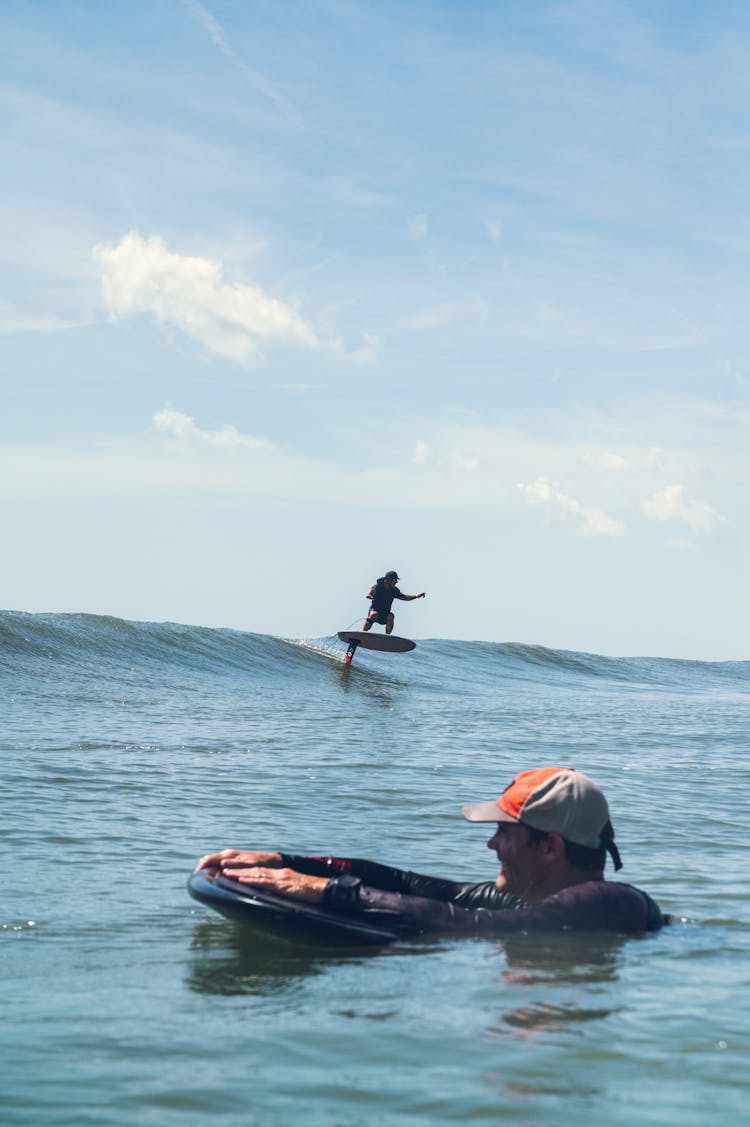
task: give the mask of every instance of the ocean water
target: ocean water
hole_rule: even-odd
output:
[[[524,645],[428,640],[406,656],[359,652],[349,670],[337,639],[289,640],[241,632],[89,616],[0,612],[0,722],[3,883],[0,912],[1,1003],[0,1116],[1,1124],[198,1125],[497,1124],[744,1124],[750,1116],[750,897],[748,892],[750,664],[601,657]],[[385,948],[333,949],[265,940],[189,899],[184,883],[200,854],[229,845],[358,856],[461,879],[492,879],[498,862],[485,848],[487,829],[462,820],[461,803],[495,797],[519,769],[549,764],[577,766],[598,780],[608,795],[627,880],[644,888],[675,918],[671,927],[643,938],[553,936],[401,942]]]

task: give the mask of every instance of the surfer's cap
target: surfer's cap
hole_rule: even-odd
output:
[[[396,571],[391,570],[386,572],[384,578],[389,579],[393,579],[397,581],[400,579]]]
[[[594,849],[605,847],[612,857],[617,870],[621,865],[609,816],[608,804],[601,790],[588,776],[574,769],[554,767],[529,770],[520,773],[496,801],[463,806],[462,811],[464,817],[473,822],[489,822],[520,823],[543,832],[556,832],[569,842]]]

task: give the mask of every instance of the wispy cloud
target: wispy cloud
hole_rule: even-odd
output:
[[[197,443],[226,450],[247,449],[255,449],[274,450],[276,445],[268,439],[241,434],[233,425],[227,424],[218,430],[207,430],[199,428],[189,415],[169,408],[165,408],[153,415],[154,428],[180,443],[188,445]]]
[[[664,468],[664,454],[662,449],[658,447],[650,447],[643,460],[645,466],[652,469],[661,470]]]
[[[419,465],[425,465],[429,461],[430,455],[430,448],[428,444],[421,440],[417,440],[411,459],[414,464]]]
[[[487,237],[492,242],[496,242],[500,241],[503,235],[503,228],[501,220],[489,219],[485,221],[484,226]]]
[[[36,317],[11,314],[7,316],[0,312],[0,334],[27,333],[54,333],[87,326],[90,322],[84,319],[74,320],[66,320],[62,318],[50,317]]]
[[[417,440],[411,456],[411,463],[423,466],[430,464],[435,468],[461,472],[477,472],[480,468],[480,460],[474,456],[468,456],[452,451],[447,452],[443,451],[436,453],[424,440]]]
[[[660,489],[642,504],[642,509],[646,515],[661,522],[678,521],[686,523],[694,535],[711,535],[726,519],[706,503],[685,498],[682,484],[673,484]]]
[[[626,458],[616,453],[610,452],[600,452],[595,454],[589,454],[585,456],[585,460],[600,470],[607,472],[611,472],[624,471],[629,469],[629,464]]]
[[[193,18],[208,34],[214,44],[235,69],[245,77],[257,91],[287,113],[291,108],[261,73],[242,62],[230,45],[221,24],[198,0],[182,0]]]
[[[581,503],[562,492],[545,477],[541,476],[532,484],[519,483],[517,488],[531,504],[545,504],[581,519],[580,529],[589,534],[611,537],[623,536],[625,529],[621,523],[597,509],[584,507]]]
[[[403,322],[405,327],[417,331],[433,331],[434,329],[464,324],[472,326],[485,325],[489,322],[494,311],[490,303],[480,295],[470,294],[454,301],[436,303],[435,305],[423,308],[405,316]]]
[[[176,326],[216,354],[240,361],[247,361],[257,357],[261,342],[274,340],[290,342],[307,348],[338,347],[338,342],[321,340],[313,328],[289,305],[265,293],[260,287],[223,281],[221,264],[209,259],[170,252],[159,236],[144,238],[132,231],[115,246],[101,245],[94,248],[93,255],[100,271],[105,304],[113,316],[120,317],[142,313],[150,314],[160,322]]]
[[[377,358],[380,342],[376,334],[364,333],[361,346],[351,351],[352,358],[359,362],[364,364],[372,362]]]
[[[536,296],[499,302],[488,297],[489,290],[458,295],[450,300],[431,303],[405,313],[403,324],[415,330],[432,331],[435,327],[449,324],[454,328],[473,324],[481,328],[482,338],[516,346],[553,347],[557,353],[582,348],[631,357],[654,351],[666,353],[705,344],[716,331],[707,319],[689,321],[670,310],[650,309],[646,311],[627,307],[623,301],[620,309],[606,308],[591,287],[592,281],[582,278],[577,303],[565,299],[553,300]],[[411,238],[419,237],[415,231],[411,231]]]

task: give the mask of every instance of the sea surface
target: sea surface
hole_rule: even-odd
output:
[[[750,1121],[750,762],[750,663],[603,657],[515,643],[427,640],[405,656],[359,652],[351,669],[341,664],[344,648],[335,637],[301,640],[167,623],[139,623],[98,616],[0,612],[0,722],[3,885],[0,900],[0,1122],[4,1125],[316,1125],[385,1124],[744,1124]],[[575,765],[606,789],[624,865],[621,877],[646,889],[675,920],[663,933],[634,938],[572,936],[421,940],[372,949],[313,947],[262,938],[189,899],[185,881],[200,855],[227,845],[356,856],[459,879],[494,879],[498,862],[485,846],[488,830],[460,817],[462,802],[491,799],[522,769],[544,765]]]

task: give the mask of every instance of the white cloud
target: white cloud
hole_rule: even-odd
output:
[[[644,465],[650,468],[662,470],[664,467],[664,458],[662,449],[658,447],[651,447],[648,451],[644,458]]]
[[[428,232],[428,220],[425,214],[420,214],[413,217],[409,224],[409,234],[412,239],[419,240],[426,239]]]
[[[480,462],[478,458],[474,457],[465,457],[453,454],[448,457],[448,464],[450,468],[463,472],[477,472],[480,468]]]
[[[618,537],[624,534],[624,525],[597,509],[587,509],[579,502],[563,493],[545,477],[540,476],[533,484],[519,483],[517,487],[531,504],[546,504],[554,506],[565,512],[582,519],[581,528],[585,533],[611,537]]]
[[[586,456],[586,460],[601,470],[606,471],[616,471],[627,470],[629,467],[629,462],[623,456],[613,453],[602,452],[603,453]]]
[[[159,236],[144,238],[132,231],[115,246],[100,245],[94,248],[93,255],[100,269],[104,301],[114,317],[148,312],[160,322],[174,325],[199,341],[213,353],[244,362],[257,355],[260,343],[265,340],[284,340],[313,349],[324,345],[311,326],[300,317],[292,307],[268,295],[259,287],[223,281],[221,264],[205,258],[177,254],[169,251]],[[336,347],[335,342],[328,342],[328,347]]]
[[[233,425],[226,425],[219,430],[201,430],[190,416],[167,407],[153,415],[153,422],[156,429],[183,443],[199,443],[227,450],[242,448],[272,450],[276,448],[274,443],[267,439],[241,434]]]
[[[655,519],[662,521],[670,520],[677,515],[678,509],[683,488],[681,485],[672,485],[659,490],[649,499],[643,502],[642,508],[645,513]]]
[[[441,452],[435,453],[429,445],[421,440],[417,440],[411,458],[412,463],[416,465],[425,465],[429,462],[433,468],[462,472],[477,472],[480,468],[480,460],[476,457],[469,457],[453,452]]]
[[[686,523],[694,535],[711,535],[721,523],[727,519],[703,502],[684,499],[684,487],[680,484],[673,484],[659,490],[641,504],[645,515],[661,522],[676,520]]]
[[[411,458],[412,462],[418,465],[422,465],[426,464],[430,456],[430,448],[428,444],[421,440],[418,440],[415,445],[414,451]]]

